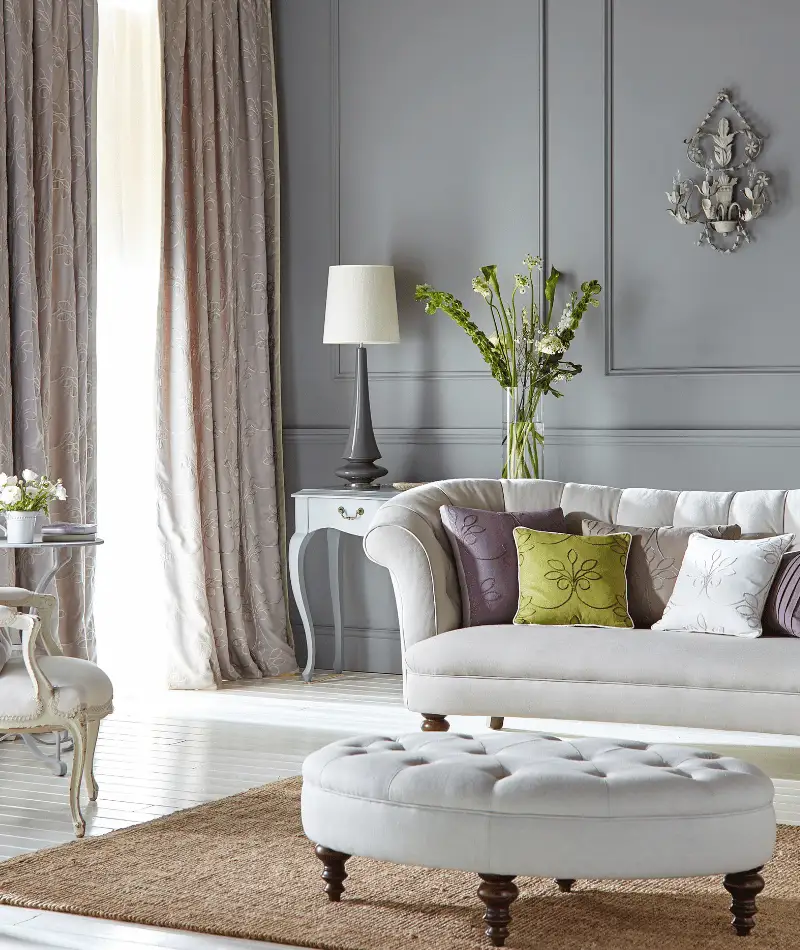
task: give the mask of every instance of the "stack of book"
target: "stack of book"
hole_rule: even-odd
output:
[[[44,542],[53,541],[88,541],[96,539],[97,528],[97,524],[50,523],[42,527],[42,539]]]

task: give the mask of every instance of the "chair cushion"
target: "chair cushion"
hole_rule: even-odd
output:
[[[775,834],[772,781],[759,769],[735,758],[680,746],[594,738],[563,740],[547,734],[439,735],[416,733],[395,738],[371,735],[336,741],[307,757],[303,767],[302,817],[305,831],[311,840],[346,853],[408,863],[493,873],[580,877],[659,877],[727,872],[758,866],[771,856]]]
[[[752,639],[715,636],[701,633],[610,628],[499,625],[456,629],[410,646],[404,657],[409,671],[422,676],[468,677],[519,680],[679,686],[688,688],[800,693],[800,643],[793,638],[771,637]]]
[[[88,710],[109,712],[113,696],[113,687],[110,679],[101,669],[91,662],[76,658],[43,656],[38,658],[39,665],[56,690],[56,710],[60,715],[69,716],[74,714],[81,706]],[[21,657],[8,660],[0,673],[0,719],[7,718],[15,719],[36,716],[38,711],[31,679]]]

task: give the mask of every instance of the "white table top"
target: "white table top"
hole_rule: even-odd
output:
[[[59,547],[67,548],[72,547],[97,546],[104,544],[103,539],[92,537],[85,540],[49,540],[37,541],[29,544],[15,543],[10,543],[4,539],[0,539],[0,549],[18,548]]]
[[[291,494],[294,498],[311,497],[377,499],[384,501],[400,493],[397,489],[390,486],[382,486],[378,489],[365,490],[359,489],[349,489],[338,486],[318,489],[304,489]]]

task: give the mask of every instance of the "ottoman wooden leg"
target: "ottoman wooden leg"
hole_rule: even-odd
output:
[[[515,877],[506,875],[480,874],[481,882],[478,889],[478,896],[486,906],[486,911],[483,918],[487,926],[485,932],[494,946],[502,948],[509,933],[508,926],[511,920],[510,906],[517,897],[519,892],[514,882]]]
[[[496,731],[499,731],[503,729],[504,721],[504,717],[490,717],[489,724],[489,728]]]
[[[739,936],[748,936],[755,925],[755,914],[757,913],[756,898],[764,888],[764,880],[760,873],[763,868],[759,867],[754,870],[726,875],[723,885],[732,897],[731,912],[733,916],[732,926]]]
[[[344,889],[344,881],[348,876],[345,870],[345,863],[351,855],[328,849],[322,845],[317,845],[314,850],[318,859],[323,862],[322,878],[326,882],[325,891],[330,901],[339,902]]]
[[[423,713],[422,731],[427,732],[448,732],[450,725],[444,715]]]
[[[575,879],[556,879],[556,883],[560,891],[564,893],[569,893],[571,889],[575,882]]]

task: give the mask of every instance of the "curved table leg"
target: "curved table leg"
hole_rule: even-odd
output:
[[[289,571],[292,590],[306,635],[308,655],[306,667],[302,674],[304,680],[309,683],[313,677],[315,660],[315,639],[305,581],[304,565],[305,553],[309,542],[313,536],[313,532],[305,534],[296,533],[290,538],[289,551]]]
[[[337,529],[329,528],[327,532],[329,567],[329,575],[332,603],[335,645],[334,663],[333,667],[335,673],[341,673],[343,669],[343,634],[340,590],[342,578],[342,565],[340,551],[340,542],[341,534]]]

